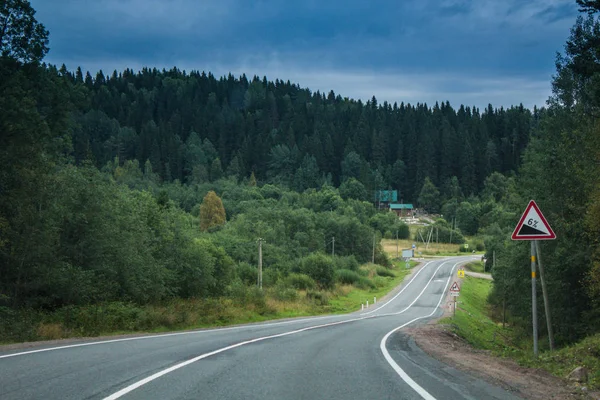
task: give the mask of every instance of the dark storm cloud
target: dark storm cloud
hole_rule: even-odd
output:
[[[174,0],[31,0],[39,19],[51,32],[51,50],[47,61],[73,68],[79,65],[90,71],[149,67],[210,70],[218,76],[228,72],[267,75],[271,78],[297,80],[301,85],[324,91],[333,89],[348,97],[376,96],[389,101],[427,101],[448,99],[454,103],[484,102],[487,94],[491,103],[507,105],[522,102],[529,106],[543,103],[549,92],[555,52],[561,50],[577,12],[577,7],[572,0],[497,0],[357,1],[258,1],[222,0],[216,1]],[[511,90],[505,85],[516,82],[528,89]]]

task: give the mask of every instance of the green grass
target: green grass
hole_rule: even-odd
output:
[[[457,299],[458,303],[455,317],[440,319],[440,323],[451,324],[456,334],[462,337],[475,347],[489,350],[502,351],[506,350],[508,344],[506,339],[510,336],[510,331],[499,326],[488,317],[487,297],[492,287],[491,281],[469,277],[464,278],[461,288],[460,295]]]
[[[494,355],[512,358],[520,364],[526,366],[544,369],[557,376],[564,378],[574,369],[579,366],[585,366],[589,371],[589,381],[586,386],[593,390],[600,389],[600,334],[589,337],[578,343],[554,352],[546,351],[541,352],[538,358],[534,358],[530,341],[518,339],[519,335],[512,327],[502,328],[502,325],[494,321],[490,317],[489,307],[486,300],[493,283],[487,280],[474,278],[466,276],[461,287],[456,316],[440,320],[439,324],[449,324],[455,333],[463,338],[476,348],[490,350]]]
[[[481,261],[475,261],[465,264],[465,268],[469,271],[480,273],[484,273],[484,263]]]
[[[521,359],[521,364],[528,366],[546,369],[551,373],[560,377],[565,377],[574,369],[579,366],[587,367],[589,374],[589,380],[586,386],[592,390],[596,390],[600,389],[600,333],[585,339],[573,345],[554,352],[542,352],[537,360],[531,357],[525,357]]]
[[[389,277],[376,276],[376,266],[368,264],[360,268],[368,273],[368,275],[373,276],[377,287],[373,289],[361,289],[353,287],[346,292],[331,298],[329,301],[328,311],[335,313],[343,313],[355,311],[361,308],[361,304],[365,303],[368,299],[370,306],[373,301],[373,296],[379,299],[391,291],[395,287],[399,285],[410,272],[412,268],[419,264],[414,261],[409,261],[410,268],[406,269],[404,261],[395,261],[391,270],[395,276]]]
[[[49,313],[32,310],[21,310],[0,324],[0,344],[41,340],[48,340],[77,337],[89,337],[148,332],[152,333],[213,327],[323,314],[352,312],[361,308],[361,304],[368,300],[372,304],[373,297],[381,298],[401,282],[410,271],[403,262],[397,262],[389,269],[371,264],[362,265],[357,273],[349,270],[358,278],[352,285],[339,284],[329,291],[322,291],[311,288],[296,290],[284,281],[261,292],[258,288],[239,285],[234,288],[228,297],[204,299],[174,299],[164,304],[137,305],[132,303],[116,302],[86,306],[71,306]],[[411,268],[419,263],[410,262]]]

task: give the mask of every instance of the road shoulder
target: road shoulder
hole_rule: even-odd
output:
[[[492,384],[503,388],[525,399],[536,400],[565,400],[569,399],[586,400],[600,400],[600,393],[594,392],[584,392],[567,381],[556,377],[545,371],[531,368],[522,367],[512,360],[493,356],[489,351],[475,349],[460,337],[453,333],[450,325],[436,324],[439,319],[451,316],[450,307],[445,306],[443,315],[428,323],[403,330],[403,333],[407,334],[413,338],[418,347],[430,356],[448,365],[482,379]],[[441,306],[450,304],[451,298],[449,294]]]

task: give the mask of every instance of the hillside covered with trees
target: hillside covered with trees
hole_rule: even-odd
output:
[[[26,0],[5,2],[0,11],[22,17],[21,23],[2,26],[0,68],[0,316],[0,341],[38,338],[37,328],[43,321],[56,320],[72,331],[98,307],[158,305],[181,299],[243,299],[265,295],[254,291],[257,277],[257,239],[263,239],[264,286],[283,298],[303,289],[312,300],[323,304],[326,292],[337,284],[378,285],[358,267],[372,261],[386,268],[391,262],[377,243],[382,236],[408,238],[408,228],[391,213],[377,211],[372,202],[375,190],[399,190],[399,198],[445,217],[435,223],[448,230],[458,225],[455,237],[483,235],[489,261],[495,251],[498,261],[493,271],[496,285],[490,301],[498,306],[506,296],[513,323],[529,330],[530,303],[527,246],[508,239],[529,198],[536,198],[559,238],[542,246],[559,342],[565,344],[600,329],[600,170],[597,117],[600,85],[600,25],[595,2],[578,1],[590,14],[577,20],[558,66],[547,108],[528,110],[522,106],[480,109],[468,106],[379,103],[375,97],[365,103],[331,93],[312,92],[288,81],[229,76],[218,78],[207,72],[151,69],[91,73],[41,63],[48,48],[48,34]]]

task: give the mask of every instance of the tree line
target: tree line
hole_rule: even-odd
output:
[[[598,329],[600,306],[600,228],[599,148],[597,126],[600,63],[597,59],[600,27],[595,3],[581,0],[580,5],[589,15],[578,18],[562,55],[558,57],[552,95],[545,109],[452,107],[448,104],[379,104],[374,97],[365,103],[330,93],[326,95],[279,80],[226,76],[218,79],[209,73],[148,69],[94,75],[40,63],[48,48],[47,31],[33,17],[34,11],[26,0],[3,3],[0,13],[29,16],[22,23],[0,28],[0,177],[0,312],[4,329],[25,324],[21,310],[52,310],[118,301],[146,304],[181,298],[230,296],[234,287],[255,285],[258,237],[264,239],[265,286],[294,281],[298,288],[313,285],[325,290],[339,279],[359,281],[356,265],[373,260],[373,237],[408,237],[409,229],[390,213],[378,213],[372,204],[375,189],[399,189],[401,199],[443,216],[436,224],[444,237],[460,243],[466,235],[483,235],[489,264],[495,252],[493,304],[500,305],[505,297],[512,322],[528,330],[530,306],[527,247],[508,238],[528,200],[534,197],[558,235],[558,240],[542,244],[559,343],[568,343]],[[379,245],[375,247],[375,262],[385,266],[389,261]]]
[[[352,177],[360,181],[369,192],[389,188],[399,190],[404,201],[416,201],[426,176],[440,189],[445,189],[456,176],[465,195],[477,194],[482,188],[485,178],[494,171],[505,173],[517,170],[532,127],[537,124],[542,112],[536,108],[532,112],[522,106],[494,109],[491,104],[484,110],[462,105],[456,110],[447,102],[430,106],[426,104],[379,104],[375,97],[365,103],[329,93],[312,92],[288,81],[229,76],[217,78],[210,73],[194,71],[143,69],[137,73],[128,69],[105,76],[102,70],[96,73],[70,72],[64,64],[58,71],[64,82],[77,96],[71,118],[74,161],[91,160],[99,169],[117,156],[121,161],[137,159],[141,166],[147,162],[162,181],[192,183],[218,179],[224,175],[242,178],[254,173],[259,181],[280,184],[299,191],[320,186],[324,182],[338,186]]]

